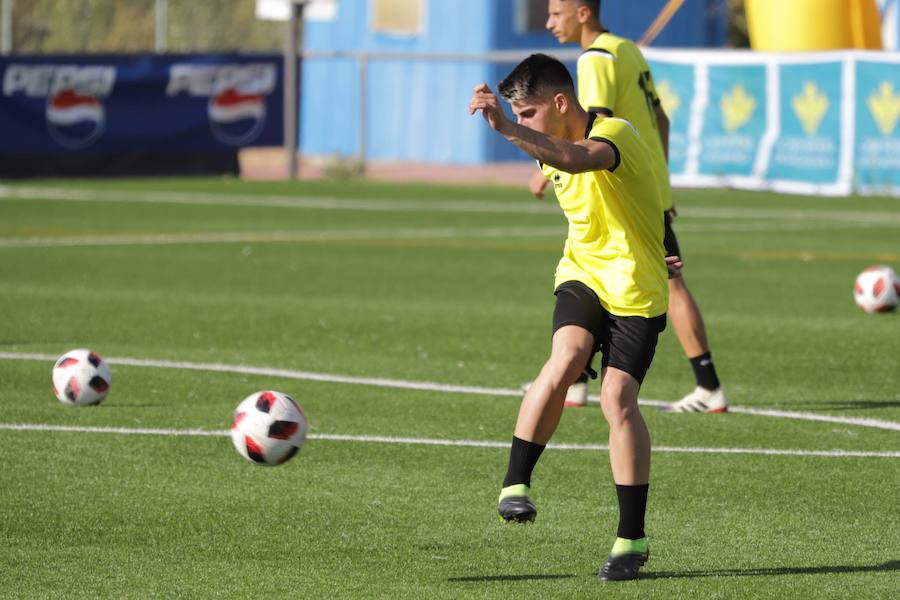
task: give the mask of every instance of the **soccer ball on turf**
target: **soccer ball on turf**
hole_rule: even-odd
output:
[[[258,465],[273,466],[282,464],[296,455],[303,446],[308,428],[307,420],[300,406],[288,395],[275,391],[260,391],[245,398],[236,408],[231,428],[231,439],[237,451],[246,459]]]
[[[854,298],[857,305],[864,311],[868,313],[882,313],[896,310],[900,296],[900,283],[895,273],[889,266],[877,265],[868,268],[857,277],[854,287]]]
[[[52,370],[52,385],[54,394],[60,402],[70,405],[96,405],[103,401],[108,393],[111,382],[111,374],[108,364],[97,354],[86,349],[75,349],[66,353],[57,360]]]

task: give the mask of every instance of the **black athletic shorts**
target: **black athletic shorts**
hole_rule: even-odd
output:
[[[664,233],[664,245],[666,256],[681,256],[680,249],[677,239],[671,225],[673,220],[670,211],[664,211],[665,232]]]
[[[556,303],[553,318],[553,334],[563,326],[576,325],[588,330],[595,338],[591,361],[594,353],[601,352],[603,368],[609,366],[625,371],[641,383],[650,367],[659,335],[666,328],[666,314],[651,318],[636,316],[615,316],[605,310],[594,292],[581,282],[569,281],[560,285],[555,291]]]

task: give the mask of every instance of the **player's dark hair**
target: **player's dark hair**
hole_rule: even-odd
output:
[[[591,11],[594,17],[598,20],[600,19],[600,10],[601,0],[577,0],[580,4],[588,7]]]
[[[575,92],[574,83],[569,71],[559,60],[544,54],[533,54],[516,66],[513,70],[498,86],[499,94],[508,102],[514,102],[536,97],[550,95],[562,92],[574,96]]]

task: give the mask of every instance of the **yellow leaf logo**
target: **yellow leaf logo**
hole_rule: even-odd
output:
[[[681,99],[673,89],[669,81],[665,80],[656,85],[658,95],[662,106],[666,114],[670,120],[674,121],[675,115],[681,103]]]
[[[829,107],[829,100],[818,89],[815,83],[811,82],[806,82],[801,93],[794,96],[792,104],[795,114],[800,122],[805,132],[809,136],[813,135],[817,132],[823,118]]]
[[[888,82],[882,82],[878,92],[872,94],[868,100],[868,107],[879,129],[884,136],[891,136],[900,117],[900,94],[894,94],[894,89],[892,84]]]
[[[752,95],[748,94],[745,88],[739,84],[735,84],[730,94],[725,94],[720,98],[720,103],[723,119],[723,126],[726,132],[732,132],[740,128],[750,120],[756,108],[756,100]]]

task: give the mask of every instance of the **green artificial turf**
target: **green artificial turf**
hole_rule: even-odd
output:
[[[879,427],[735,413],[724,415],[666,415],[644,406],[655,448],[648,521],[652,557],[637,582],[601,585],[594,577],[614,538],[617,507],[603,450],[547,450],[532,482],[540,517],[531,527],[500,526],[494,510],[519,400],[515,396],[376,386],[230,372],[116,364],[117,358],[209,363],[510,390],[533,377],[548,353],[554,269],[565,233],[565,221],[551,202],[537,203],[522,190],[385,184],[271,183],[176,180],[50,181],[0,188],[0,351],[20,356],[0,359],[0,423],[225,432],[236,403],[258,389],[280,389],[298,399],[310,419],[310,438],[297,458],[279,468],[258,468],[238,457],[227,437],[0,430],[0,598],[280,597],[391,598],[523,597],[770,598],[889,598],[900,589],[900,431],[900,363],[900,315],[865,315],[852,304],[852,279],[871,263],[900,264],[900,201],[874,198],[824,199],[724,191],[678,191],[678,230],[688,281],[703,310],[719,373],[733,406],[877,420]],[[52,359],[23,360],[25,352],[53,356],[87,346],[113,361],[111,394],[99,408],[64,407],[49,393]],[[641,398],[672,402],[691,389],[694,378],[670,326],[662,338]],[[554,442],[604,445],[607,430],[598,407],[566,411]],[[893,456],[792,456],[702,451],[712,449],[885,452]],[[364,441],[364,436],[501,443],[499,447],[449,447]]]

